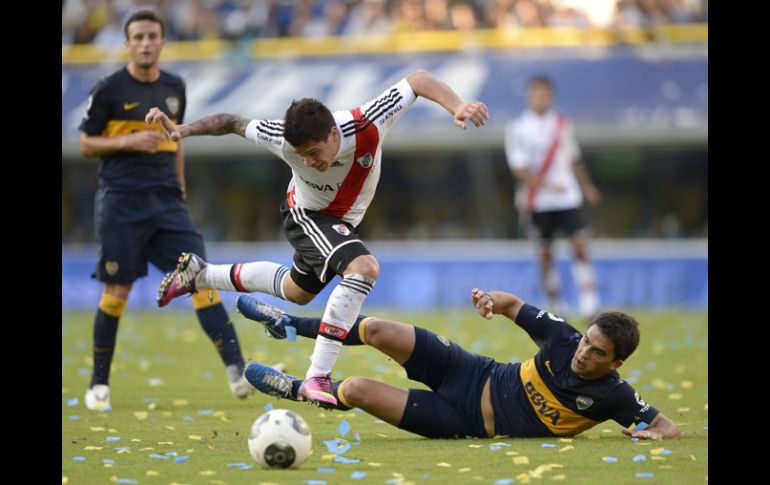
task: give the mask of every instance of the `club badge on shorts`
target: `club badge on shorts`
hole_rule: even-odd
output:
[[[115,261],[108,261],[106,262],[105,263],[105,270],[109,276],[115,276],[117,273],[119,269],[119,264]]]
[[[336,225],[332,225],[332,228],[342,236],[347,236],[351,234],[350,230],[346,225],[342,224],[334,224]]]

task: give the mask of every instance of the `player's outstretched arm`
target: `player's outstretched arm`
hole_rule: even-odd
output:
[[[466,120],[471,122],[477,127],[482,126],[489,118],[489,112],[487,106],[481,101],[464,102],[451,87],[427,71],[420,69],[406,77],[415,94],[431,100],[442,106],[453,116],[455,125],[460,128],[467,129]]]
[[[482,317],[491,320],[494,314],[500,314],[505,316],[514,321],[525,302],[516,296],[510,293],[499,291],[494,291],[486,292],[477,288],[472,288],[472,303]]]
[[[648,427],[640,431],[635,431],[624,428],[621,430],[624,434],[633,438],[655,440],[669,439],[678,438],[681,434],[681,432],[675,423],[661,413],[658,413]]]
[[[233,114],[223,113],[207,116],[191,123],[180,125],[176,125],[159,109],[154,107],[147,114],[145,120],[147,124],[160,123],[168,134],[171,141],[178,141],[185,137],[206,135],[217,136],[229,134],[237,134],[245,138],[245,130],[250,120]]]

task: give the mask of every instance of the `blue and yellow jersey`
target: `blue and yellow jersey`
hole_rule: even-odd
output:
[[[522,437],[555,436],[573,436],[602,422],[611,419],[626,427],[632,424],[650,423],[659,411],[643,401],[630,385],[621,379],[617,372],[613,371],[596,380],[585,380],[577,376],[571,369],[571,361],[583,335],[563,320],[526,303],[517,316],[516,323],[527,331],[540,348],[534,357],[522,363],[508,364],[497,363],[491,374],[491,396],[495,419],[495,434]]]
[[[86,113],[78,129],[90,136],[102,136],[111,137],[124,135],[137,131],[150,129],[165,133],[159,122],[150,126],[143,121],[150,108],[157,107],[167,114],[174,123],[182,123],[186,106],[185,84],[181,78],[162,70],[158,80],[151,83],[144,83],[134,79],[125,67],[100,80],[91,91]],[[101,158],[99,166],[99,183],[101,187],[129,190],[155,190],[165,188],[179,188],[176,172],[176,155],[178,143],[168,140],[161,143],[156,153],[147,153],[120,151]]]

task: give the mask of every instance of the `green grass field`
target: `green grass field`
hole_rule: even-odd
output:
[[[704,483],[708,474],[708,429],[707,314],[694,312],[632,312],[642,324],[642,339],[638,351],[618,370],[646,400],[675,421],[683,431],[683,438],[671,441],[635,443],[620,433],[619,424],[607,421],[570,440],[554,438],[517,439],[429,440],[398,429],[361,412],[322,411],[309,405],[278,400],[259,394],[239,402],[230,395],[221,361],[191,312],[137,311],[130,308],[122,318],[111,378],[113,412],[100,414],[86,410],[82,397],[90,380],[92,312],[62,313],[62,483],[90,483],[196,484],[321,483],[524,483],[555,480],[570,483]],[[470,350],[504,361],[528,359],[537,350],[524,331],[500,316],[489,323],[472,313],[442,312],[411,314],[390,309],[367,313],[416,324],[448,337]],[[268,405],[295,410],[307,420],[313,433],[313,453],[298,470],[264,471],[251,460],[246,444],[249,427]],[[296,343],[269,339],[258,325],[231,311],[246,358],[269,363],[284,362],[295,376],[304,374],[314,342],[300,337]],[[334,378],[361,375],[378,378],[403,387],[425,387],[407,380],[403,369],[372,348],[345,346],[335,367]],[[359,443],[340,456],[361,461],[350,464],[335,462],[323,441],[342,437],[338,430],[344,419],[351,427],[344,439]]]

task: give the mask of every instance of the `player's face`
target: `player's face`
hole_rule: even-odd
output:
[[[581,340],[571,362],[571,370],[583,379],[597,379],[620,366],[624,361],[614,359],[614,343],[602,333],[598,326],[592,325],[588,330]]]
[[[553,98],[552,90],[546,85],[539,83],[535,83],[529,88],[528,97],[529,107],[538,114],[542,114],[549,110],[552,104]]]
[[[304,164],[308,167],[313,168],[321,172],[325,172],[333,162],[339,150],[339,134],[336,128],[332,128],[330,133],[326,140],[321,141],[311,140],[300,146],[296,147],[296,152],[303,160]]]
[[[132,62],[142,68],[147,69],[157,64],[160,54],[165,42],[164,38],[162,37],[160,24],[149,20],[139,20],[131,23],[128,27],[128,38],[124,44],[129,53]]]

